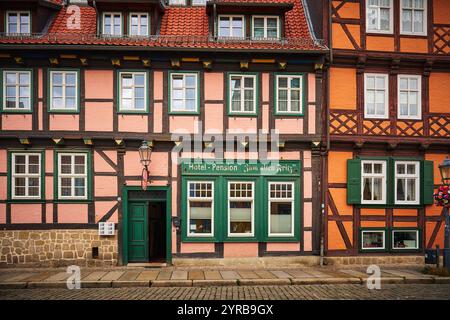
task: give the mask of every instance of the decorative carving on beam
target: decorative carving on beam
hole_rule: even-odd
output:
[[[150,67],[151,65],[151,63],[150,59],[146,58],[143,58],[142,61],[143,66],[146,67]]]
[[[181,61],[178,59],[171,59],[171,67],[174,68],[180,68],[181,66]]]
[[[387,146],[387,149],[390,150],[394,150],[398,147],[398,143],[396,142],[389,142]]]
[[[355,142],[354,147],[356,149],[362,149],[364,145],[364,142],[361,140],[359,140]]]
[[[393,75],[397,75],[399,72],[400,63],[400,59],[393,59],[391,62],[390,74]]]
[[[424,67],[423,76],[428,77],[429,77],[432,70],[433,62],[432,60],[428,59],[427,59],[424,65]]]
[[[27,138],[19,138],[20,143],[23,145],[30,145],[31,143],[29,139]]]
[[[80,58],[80,62],[83,66],[87,66],[88,64],[88,59],[86,58]]]
[[[59,62],[58,58],[54,57],[50,57],[49,60],[50,64],[53,66],[55,66],[59,64]]]
[[[84,144],[87,145],[93,145],[93,140],[89,138],[83,138]]]
[[[62,138],[52,138],[52,139],[56,145],[60,145],[64,144],[64,139]]]
[[[287,62],[285,61],[279,61],[278,64],[279,69],[281,70],[285,70],[287,67]]]
[[[213,69],[212,68],[212,61],[210,60],[204,60],[206,61],[202,61],[203,68],[209,70]]]
[[[121,63],[119,58],[112,58],[111,61],[113,67],[120,67]]]
[[[366,63],[366,57],[364,56],[359,56],[356,65],[357,73],[362,74],[360,73],[364,73],[364,71]]]
[[[240,61],[240,66],[241,70],[248,70],[249,66],[249,62],[245,60],[241,60],[243,61]]]
[[[118,145],[119,146],[124,144],[124,143],[123,139],[114,139],[114,140],[117,146]]]
[[[430,145],[431,144],[425,143],[421,143],[421,146],[420,144],[419,149],[425,151],[429,149]]]
[[[20,64],[24,64],[23,58],[21,57],[14,57],[14,59],[16,63],[22,65]]]
[[[314,70],[316,71],[321,70],[323,70],[324,64],[322,63],[316,63],[314,66]]]

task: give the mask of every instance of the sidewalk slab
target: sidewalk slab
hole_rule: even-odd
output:
[[[382,277],[378,279],[380,279],[380,283],[383,284],[398,284],[405,283],[405,281],[403,277]],[[362,279],[364,285],[365,284],[366,284],[368,280],[367,277],[366,279]],[[377,278],[373,278],[374,281]]]
[[[206,280],[223,280],[223,279],[219,271],[204,271],[205,279]]]
[[[155,280],[151,282],[151,287],[191,287],[192,285],[192,280]]]
[[[188,272],[186,271],[173,271],[172,273],[171,280],[187,280],[188,276]]]
[[[288,273],[294,278],[310,278],[314,277],[313,275],[301,270],[290,270],[286,272]]]
[[[115,288],[134,287],[149,287],[150,285],[150,281],[144,281],[142,280],[138,281],[139,280],[131,281],[124,281],[119,280],[115,281],[112,281],[112,287]]]
[[[193,280],[193,281],[192,285],[198,287],[217,286],[236,286],[237,284],[237,280],[226,280],[220,279],[222,280]]]
[[[238,273],[241,277],[243,279],[258,279],[260,278],[255,272],[251,271],[238,271]]]
[[[234,280],[239,279],[241,278],[239,274],[237,272],[233,271],[230,271],[226,270],[224,271],[219,271],[221,275],[224,280]]]
[[[82,276],[81,280],[84,281],[90,282],[95,281],[99,281],[102,277],[106,275],[107,272],[105,271],[96,271],[88,274],[84,277]]]
[[[242,279],[238,280],[238,284],[244,286],[267,286],[274,285],[272,286],[283,285],[291,285],[291,280],[289,279],[283,278],[285,279]]]
[[[138,281],[151,281],[156,279],[159,273],[159,270],[145,270],[140,273],[136,279]]]
[[[18,273],[20,274],[15,274],[10,277],[5,277],[7,278],[2,279],[2,282],[20,282],[24,281],[30,277],[38,275],[38,273]]]
[[[83,281],[82,279],[81,284],[81,288],[108,288],[112,287],[112,282],[110,281]]]
[[[291,279],[293,285],[303,285],[322,284],[361,284],[362,282],[360,278],[331,278],[319,277],[316,277],[312,278],[299,278]]]
[[[109,272],[101,278],[101,280],[106,281],[114,281],[119,279],[125,272],[123,271],[112,271],[110,272]]]
[[[293,277],[289,274],[283,271],[279,270],[275,270],[273,271],[269,271],[273,274],[279,279],[288,279]]]
[[[0,289],[23,289],[27,288],[27,283],[25,282],[0,282]]]
[[[55,274],[51,276],[44,280],[46,282],[54,282],[63,281],[70,277],[72,274],[73,273],[61,272],[56,274]]]
[[[66,281],[42,281],[40,282],[28,282],[27,287],[29,289],[45,288],[48,289],[54,289],[59,288],[57,289],[63,288],[67,289],[67,285]]]
[[[203,271],[189,271],[188,278],[188,279],[193,280],[205,280],[205,275]]]
[[[142,271],[127,271],[117,280],[124,281],[132,281],[136,280],[136,279],[141,272]]]
[[[277,277],[272,273],[268,271],[264,270],[256,270],[255,273],[262,279],[277,279]]]
[[[158,277],[155,279],[159,281],[160,280],[170,280],[172,273],[171,271],[160,271]]]
[[[435,277],[435,283],[438,284],[450,284],[450,277]]]

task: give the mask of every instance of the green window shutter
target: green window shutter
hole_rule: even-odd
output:
[[[422,204],[426,205],[433,204],[434,200],[433,198],[434,188],[434,165],[433,161],[428,161],[424,160],[421,164],[422,168],[422,176],[421,174],[422,181],[421,186],[422,184]]]
[[[360,204],[361,202],[361,159],[348,159],[347,162],[347,204]]]

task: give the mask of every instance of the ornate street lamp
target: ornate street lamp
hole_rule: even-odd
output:
[[[449,271],[450,269],[450,221],[449,210],[448,205],[444,205],[443,209],[445,218],[445,227],[444,250],[444,265]],[[448,187],[450,183],[450,159],[447,158],[439,166],[442,182],[446,186],[447,186],[446,190],[448,193]]]
[[[447,186],[449,186],[450,184],[450,159],[446,158],[443,162],[443,163],[439,165],[440,174],[441,174],[442,183]]]
[[[139,149],[140,162],[144,167],[142,173],[142,179],[141,186],[143,190],[146,190],[148,182],[148,178],[149,174],[148,171],[148,167],[151,161],[150,158],[151,158],[152,148],[153,147],[149,146],[147,141],[143,141]]]

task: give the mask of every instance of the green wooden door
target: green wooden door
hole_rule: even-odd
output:
[[[130,262],[144,262],[148,261],[148,226],[147,203],[129,203],[129,211],[128,236],[128,256]]]

